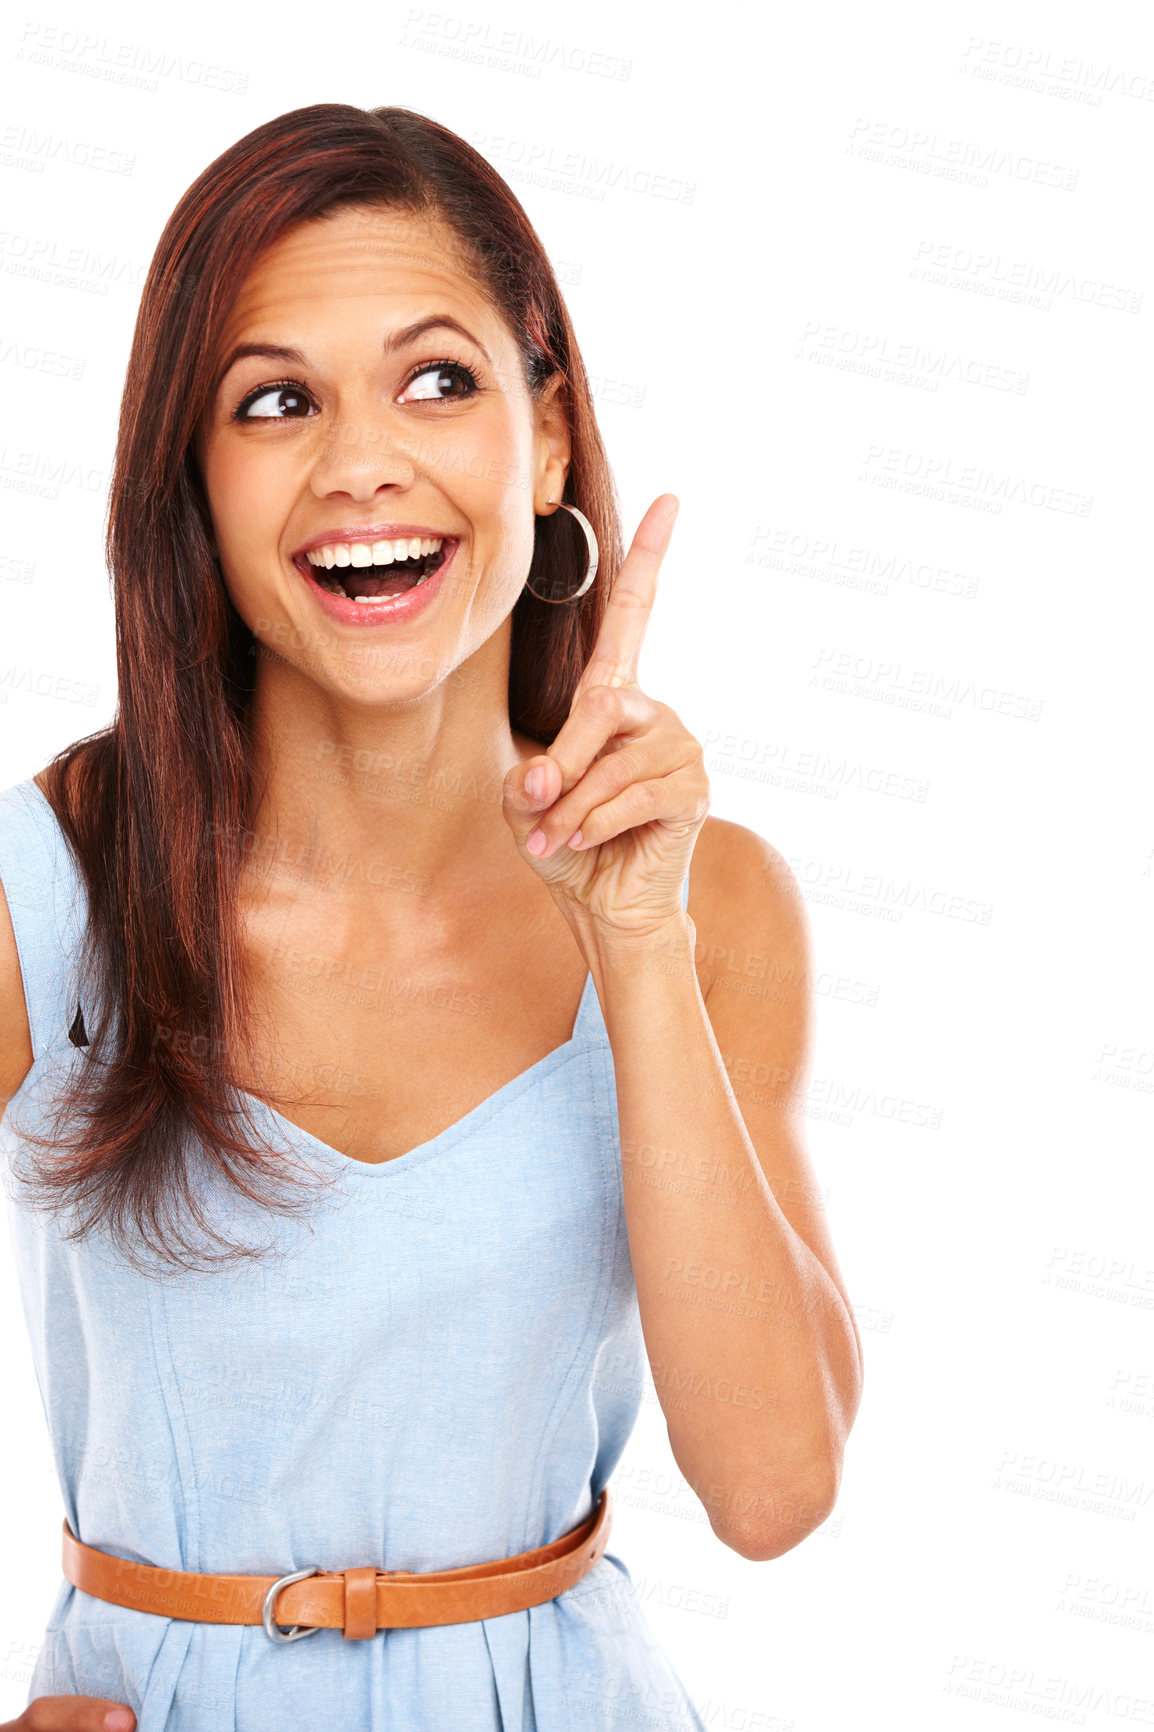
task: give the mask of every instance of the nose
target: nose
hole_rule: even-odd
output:
[[[405,430],[379,406],[365,406],[334,420],[318,452],[310,476],[310,488],[319,499],[341,494],[357,501],[370,501],[383,488],[405,491],[412,486],[416,472],[414,455]]]

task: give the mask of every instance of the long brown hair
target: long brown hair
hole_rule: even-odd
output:
[[[570,318],[543,245],[509,186],[464,139],[408,109],[319,104],[286,113],[253,130],[216,159],[184,194],[163,231],[143,290],[123,394],[105,545],[115,600],[120,705],[112,725],[59,753],[40,779],[83,874],[89,909],[75,1040],[88,1042],[61,1080],[47,1128],[28,1141],[54,1155],[24,1174],[25,1192],[37,1206],[71,1211],[70,1238],[103,1228],[137,1265],[211,1268],[252,1251],[221,1232],[202,1207],[200,1177],[223,1178],[235,1199],[294,1214],[302,1204],[293,1168],[247,1112],[233,1055],[248,1050],[236,891],[253,800],[248,716],[254,667],[253,637],[233,608],[212,550],[193,437],[212,393],[225,324],[240,287],[260,255],[293,226],[349,205],[383,205],[445,221],[454,230],[476,279],[516,338],[532,394],[558,372],[572,443],[564,498],[591,519],[602,551],[598,582],[573,606],[548,605],[524,591],[513,608],[509,703],[510,726],[548,746],[564,722],[623,554],[616,496]],[[584,545],[565,513],[538,520],[529,582],[543,594],[572,592],[579,584]]]

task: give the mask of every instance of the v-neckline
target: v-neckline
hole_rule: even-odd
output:
[[[574,1053],[583,1040],[597,994],[591,971],[587,972],[572,1031],[567,1040],[492,1092],[460,1118],[438,1133],[399,1155],[379,1162],[369,1162],[344,1153],[286,1117],[264,1100],[244,1090],[237,1091],[240,1100],[259,1113],[263,1113],[292,1140],[296,1139],[346,1168],[363,1170],[374,1173],[416,1163],[417,1158],[435,1151],[443,1144],[464,1135],[516,1090],[526,1085],[547,1067],[552,1068]],[[35,778],[27,780],[59,838],[63,836],[54,808]]]
[[[495,1109],[511,1092],[526,1084],[546,1067],[552,1068],[576,1050],[582,1041],[596,995],[592,974],[588,969],[570,1038],[493,1091],[461,1117],[438,1133],[396,1156],[378,1162],[366,1161],[336,1149],[315,1134],[298,1125],[261,1098],[243,1090],[238,1091],[242,1100],[267,1115],[281,1130],[348,1168],[361,1168],[374,1173],[411,1163],[412,1159],[434,1151],[445,1142],[454,1141],[474,1127],[475,1123]]]

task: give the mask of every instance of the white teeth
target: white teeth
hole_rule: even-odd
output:
[[[390,564],[397,561],[424,556],[439,550],[443,544],[443,537],[414,537],[366,543],[334,543],[310,550],[306,556],[311,565],[324,568]]]

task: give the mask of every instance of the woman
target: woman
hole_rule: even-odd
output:
[[[108,531],[121,657],[118,719],[0,798],[0,990],[6,1174],[22,1289],[67,1512],[65,1572],[20,1726],[43,1728],[600,1728],[622,1715],[668,1729],[702,1724],[645,1622],[624,1562],[607,1550],[607,1482],[637,1418],[646,1350],[676,1459],[720,1540],[750,1560],[779,1557],[827,1517],[860,1391],[859,1342],[797,1124],[809,1029],[805,916],[782,857],[751,831],[710,817],[700,743],[637,683],[638,654],[678,502],[655,500],[622,562],[613,488],[570,321],[541,243],[503,180],[458,137],[412,111],[315,105],[261,125],[206,169],[170,218],[144,290],[126,382]],[[457,1571],[450,1590],[379,1573]]]

